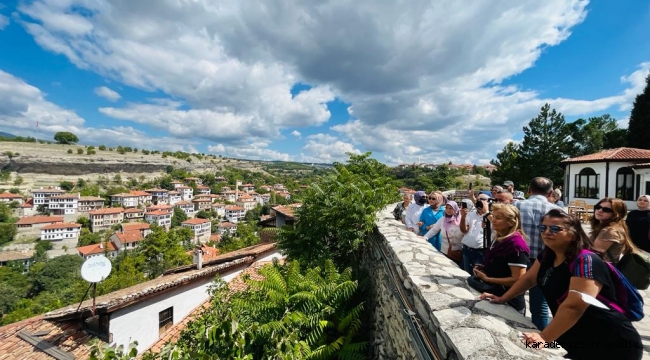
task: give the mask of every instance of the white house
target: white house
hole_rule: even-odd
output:
[[[650,192],[650,150],[631,148],[616,148],[564,160],[562,164],[565,168],[564,190],[563,195],[567,202],[575,200],[583,200],[589,205],[594,205],[601,199],[607,197],[619,198],[624,200],[629,210],[637,209],[636,200],[640,194],[646,194]]]
[[[180,192],[182,197],[182,200],[185,201],[191,201],[193,198],[193,189],[192,187],[184,186],[178,186],[180,187],[176,187],[176,190]]]
[[[48,205],[50,196],[55,196],[67,193],[63,190],[51,188],[47,188],[43,189],[32,190],[34,205],[36,207],[43,205]]]
[[[179,181],[173,181],[169,183],[176,189],[179,187],[185,186],[185,184],[183,182]]]
[[[145,210],[144,209],[134,208],[124,209],[124,221],[138,221],[144,219]]]
[[[197,212],[203,210],[210,211],[211,209],[212,199],[208,197],[196,197],[192,202],[194,206],[195,212]]]
[[[89,216],[91,224],[91,229],[92,233],[108,229],[115,225],[115,224],[122,223],[124,219],[124,208],[104,208],[106,209],[95,210],[89,212]]]
[[[137,195],[126,193],[111,195],[111,206],[119,206],[125,208],[131,208],[139,206],[139,196]]]
[[[110,241],[115,244],[116,251],[121,251],[135,249],[138,245],[151,231],[149,223],[126,223],[121,226],[120,230],[116,231],[110,238]]]
[[[228,233],[233,235],[236,233],[237,229],[237,224],[226,221],[222,222],[220,222],[217,226],[217,232],[222,235]]]
[[[197,186],[197,190],[198,194],[206,195],[210,195],[211,192],[210,187],[206,186]]]
[[[156,188],[151,188],[153,189],[147,189],[144,191],[152,195],[152,200],[150,201],[154,204],[167,204],[168,202],[169,190]]]
[[[251,196],[247,194],[245,194],[240,196],[238,200],[236,201],[236,205],[243,207],[245,212],[249,211],[255,208],[258,204],[258,202]]]
[[[175,191],[169,191],[168,196],[169,196],[169,200],[168,201],[170,205],[174,205],[179,202],[182,201],[182,195],[180,192],[173,190]]]
[[[133,195],[138,197],[138,204],[141,206],[145,206],[153,203],[153,196],[150,192],[136,190],[132,190],[129,194]]]
[[[115,245],[111,242],[93,244],[76,248],[79,255],[86,260],[92,257],[102,255],[112,258],[116,256],[118,252],[118,250]]]
[[[224,200],[232,202],[235,202],[237,198],[237,193],[234,191],[229,190],[227,191],[223,191],[220,193]]]
[[[193,218],[195,214],[195,209],[194,204],[190,201],[180,201],[175,204],[174,207],[181,209],[188,217],[189,218]]]
[[[232,205],[230,205],[225,207],[225,216],[230,222],[235,223],[245,218],[245,214],[246,212],[244,208],[240,206]]]
[[[68,194],[54,195],[49,197],[48,206],[49,211],[56,215],[76,215],[79,206],[80,194],[76,194]]]
[[[145,213],[145,220],[151,224],[156,224],[165,228],[165,229],[169,229],[171,226],[171,219],[172,215],[170,212],[160,211],[156,211],[150,212]]]
[[[213,203],[212,206],[212,210],[216,212],[217,215],[222,217],[225,216],[225,206],[227,206],[223,203]]]
[[[201,219],[198,218],[194,219],[190,219],[182,222],[181,226],[189,229],[193,231],[195,238],[195,242],[206,242],[210,240],[211,230],[211,221],[206,219]]]
[[[4,193],[0,193],[0,202],[3,203],[10,203],[16,201],[21,206],[24,202],[24,197],[18,194],[14,194],[7,192],[2,192]]]
[[[59,223],[47,225],[41,228],[41,234],[40,239],[43,240],[54,241],[69,240],[73,240],[77,241],[80,235],[81,225],[76,223]]]
[[[250,183],[246,183],[248,184],[244,184],[240,185],[241,190],[247,192],[254,191],[255,189],[254,185]]]

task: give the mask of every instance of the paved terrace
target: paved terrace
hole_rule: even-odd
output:
[[[384,269],[372,266],[381,262],[379,258],[370,264],[375,274],[377,291],[375,298],[376,317],[374,321],[379,341],[373,347],[378,359],[403,358],[421,358],[409,339],[406,322],[400,322],[395,313],[406,312],[422,324],[440,359],[525,359],[560,358],[565,351],[551,350],[537,351],[525,348],[521,340],[521,332],[534,328],[529,316],[523,317],[507,305],[498,305],[478,300],[478,293],[467,285],[466,279],[469,275],[459,268],[422,238],[405,230],[405,226],[392,218],[393,205],[378,213],[377,227],[378,231],[373,240],[385,250],[390,266],[396,270],[397,284],[402,284],[410,305],[400,305],[394,300],[396,291],[386,283],[391,274],[384,274]],[[633,323],[641,335],[645,349],[643,359],[650,359],[650,291],[641,291],[646,303],[645,310],[646,316],[642,321]],[[401,342],[400,337],[410,341]]]

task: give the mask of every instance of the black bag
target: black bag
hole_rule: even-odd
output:
[[[469,286],[481,293],[489,293],[498,296],[502,296],[506,291],[505,287],[501,286],[502,285],[489,284],[483,281],[479,278],[475,276],[472,276],[467,279]]]
[[[630,253],[623,256],[616,265],[616,268],[624,275],[626,279],[638,289],[645,290],[650,286],[650,263],[647,258],[637,253]]]

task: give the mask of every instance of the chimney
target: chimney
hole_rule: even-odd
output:
[[[203,261],[203,252],[201,248],[195,250],[194,255],[193,262],[196,266],[197,270],[198,270],[202,269]]]

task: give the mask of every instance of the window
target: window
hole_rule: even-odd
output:
[[[593,198],[597,199],[599,195],[599,175],[591,168],[584,168],[575,177],[575,188],[574,197],[579,198]]]
[[[159,313],[159,336],[162,336],[173,324],[173,307],[164,310],[160,312]]]
[[[634,174],[633,170],[629,167],[620,168],[617,172],[616,181],[616,197],[625,200],[634,200]]]

